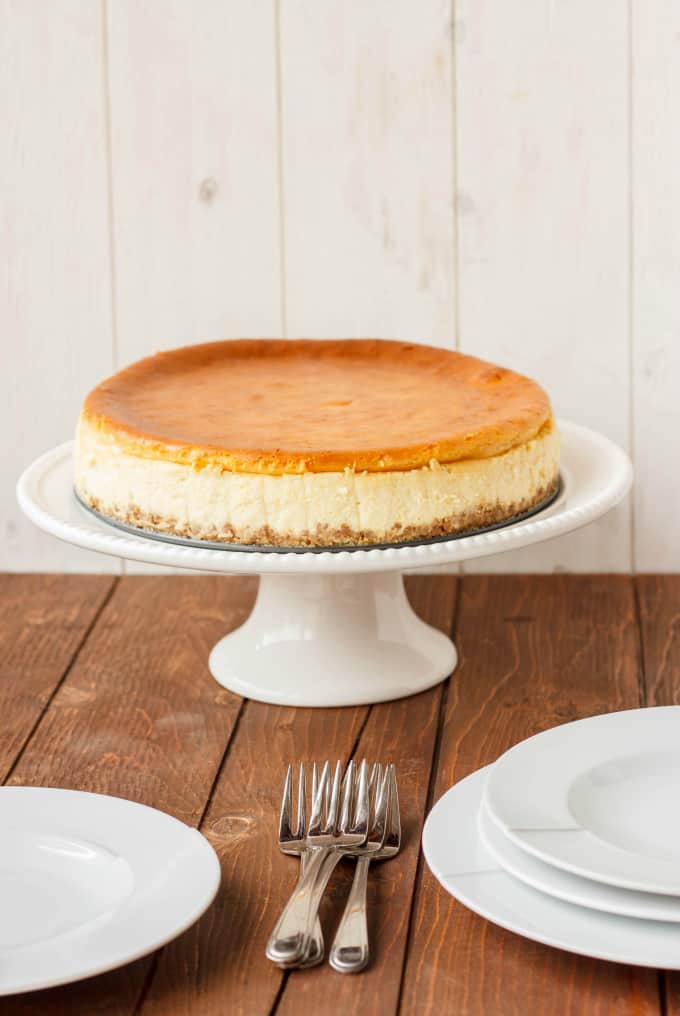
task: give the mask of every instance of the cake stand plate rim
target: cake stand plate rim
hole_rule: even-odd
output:
[[[332,574],[424,569],[515,549],[558,536],[585,525],[607,512],[622,500],[632,484],[632,466],[626,453],[611,440],[590,429],[561,419],[558,424],[562,437],[562,466],[563,488],[552,504],[527,518],[487,531],[443,541],[365,549],[275,552],[186,546],[124,531],[93,516],[88,517],[73,496],[70,460],[73,441],[66,442],[39,456],[24,472],[17,483],[17,496],[21,509],[38,527],[71,544],[114,556],[167,566],[228,573],[271,573]]]

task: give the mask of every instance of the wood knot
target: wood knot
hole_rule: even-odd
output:
[[[214,177],[206,177],[201,183],[199,189],[199,196],[202,201],[208,204],[212,203],[217,195],[218,191],[218,184]]]
[[[64,685],[61,690],[55,701],[58,706],[74,707],[78,707],[94,701],[96,697],[96,691],[95,687],[85,688],[69,685]]]
[[[255,825],[255,821],[251,816],[233,815],[226,815],[216,820],[211,826],[207,834],[211,840],[217,840],[219,844],[226,845],[249,835]]]

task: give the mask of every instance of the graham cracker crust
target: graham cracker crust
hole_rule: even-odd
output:
[[[97,513],[132,527],[187,539],[252,546],[283,547],[339,547],[412,542],[458,535],[492,526],[528,511],[551,497],[557,490],[559,479],[558,475],[552,484],[541,487],[529,498],[508,504],[489,504],[455,517],[438,518],[426,526],[397,523],[386,532],[365,529],[357,530],[349,526],[334,528],[327,525],[318,525],[313,531],[291,532],[278,532],[265,525],[255,530],[242,531],[232,526],[204,528],[180,523],[175,519],[143,511],[133,504],[125,507],[102,505],[100,499],[79,493],[79,497]]]

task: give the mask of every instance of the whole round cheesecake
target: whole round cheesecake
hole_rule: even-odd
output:
[[[81,500],[101,514],[136,527],[182,537],[247,545],[320,546],[386,544],[452,535],[502,522],[547,500],[558,484],[559,440],[548,397],[538,384],[522,375],[457,352],[410,343],[376,340],[232,340],[175,349],[141,360],[105,380],[88,395],[81,412],[75,446],[75,488]]]

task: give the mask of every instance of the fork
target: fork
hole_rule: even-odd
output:
[[[358,859],[351,890],[331,950],[329,961],[335,970],[342,973],[358,972],[366,967],[369,959],[369,947],[366,912],[366,893],[368,869],[371,861],[392,858],[400,848],[401,829],[395,767],[391,763],[387,768],[384,778],[381,778],[381,767],[377,767],[374,792],[375,804],[372,810],[372,822],[366,844],[351,852]]]
[[[267,957],[277,963],[288,966],[300,964],[305,958],[321,898],[334,868],[344,852],[365,842],[368,831],[368,780],[366,763],[362,762],[357,780],[353,761],[349,763],[341,788],[342,765],[338,761],[331,788],[330,767],[327,761],[322,771],[317,794],[312,803],[312,812],[306,838],[307,847],[329,848],[311,852],[305,871],[301,872],[296,888],[273,930],[266,948]]]
[[[300,763],[298,786],[297,823],[294,831],[292,823],[292,765],[288,766],[284,787],[280,816],[278,838],[280,850],[286,854],[300,857],[302,875],[304,875],[309,861],[310,850],[306,842],[306,784],[304,763]],[[322,962],[324,955],[324,944],[322,930],[317,916],[315,920],[307,954],[300,965],[304,967],[311,967]],[[316,798],[318,791],[318,769],[315,761],[312,768],[312,801]]]

